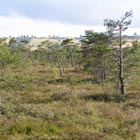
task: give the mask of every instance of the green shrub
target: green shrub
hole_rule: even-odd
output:
[[[14,107],[9,104],[4,105],[6,104],[0,104],[0,114],[6,116],[8,118],[14,117],[15,110]]]
[[[19,89],[31,89],[31,84],[32,80],[30,76],[28,75],[8,75],[4,77],[6,82],[6,85],[10,88],[17,89],[21,90]]]

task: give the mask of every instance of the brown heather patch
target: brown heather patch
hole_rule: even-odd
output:
[[[124,114],[122,110],[117,106],[112,104],[104,103],[100,104],[98,106],[102,117],[109,118],[113,118],[121,120],[122,119]]]

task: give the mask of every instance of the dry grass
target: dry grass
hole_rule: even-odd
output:
[[[7,75],[27,75],[29,80],[25,79],[25,81],[29,83],[24,84],[24,79],[21,83],[21,87],[19,87],[5,83],[0,82],[0,96],[1,100],[0,107],[0,139],[3,140],[95,140],[139,140],[140,138],[139,131],[140,133],[140,109],[139,86],[133,84],[134,91],[129,93],[124,97],[114,94],[115,92],[114,88],[108,84],[104,85],[100,85],[89,80],[92,76],[81,72],[77,72],[67,68],[65,78],[63,80],[61,77],[53,78],[53,71],[48,67],[44,65],[40,66],[31,66],[24,69],[19,69],[21,68],[6,71]],[[132,89],[132,84],[130,87],[128,84],[128,89]]]

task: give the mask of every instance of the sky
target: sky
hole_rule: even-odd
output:
[[[140,34],[140,8],[139,10],[140,0],[0,0],[0,37],[14,36],[27,35],[31,36],[32,35],[40,37],[44,37],[50,35],[69,37],[79,37],[80,35],[84,35],[85,30],[92,30],[96,32],[102,32],[107,31],[103,25],[103,20],[107,18],[115,20],[119,19],[127,11],[133,10],[132,23],[128,29],[125,34],[132,35],[135,33]]]

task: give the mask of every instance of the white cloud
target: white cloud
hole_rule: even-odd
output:
[[[8,15],[9,11],[10,13],[12,8],[13,9],[19,13],[28,17],[35,18],[39,18],[45,20],[49,20],[53,21],[64,22],[70,24],[75,24],[96,25],[102,25],[103,23],[103,19],[106,18],[110,18],[117,19],[122,16],[125,12],[129,10],[133,10],[134,12],[134,24],[132,25],[139,27],[140,20],[139,19],[140,12],[139,8],[140,2],[139,0],[88,0],[40,0],[1,0],[0,11],[0,15]]]
[[[89,6],[90,7],[88,13],[90,10],[90,14],[87,14],[86,10],[84,15],[82,14],[84,10],[80,13],[80,12],[75,15],[70,15],[70,17],[73,16],[77,17],[80,19],[78,23],[68,22],[65,23],[65,21],[61,20],[52,20],[48,17],[40,19],[31,17],[15,9],[9,10],[10,11],[6,15],[0,16],[0,36],[14,36],[27,35],[32,36],[30,35],[39,36],[46,36],[50,35],[63,36],[77,36],[84,35],[84,31],[87,30],[93,30],[99,32],[103,32],[106,30],[103,26],[103,19],[106,18],[118,19],[123,14],[122,9],[124,12],[127,11],[131,6],[131,0],[126,1],[126,0],[120,1],[122,0],[118,0],[118,2],[115,9],[114,7],[113,9],[112,3],[116,0],[109,0],[110,4],[106,7],[107,3],[103,3],[103,0],[99,0],[99,1],[95,3],[94,8],[96,9],[91,10],[91,6],[90,4],[91,0],[87,0],[87,2],[83,0],[81,0],[81,3],[83,3],[79,6],[84,9],[84,4],[88,5],[87,10]],[[131,35],[135,32],[139,34],[140,34],[140,30],[139,25],[140,22],[138,16],[139,16],[138,5],[139,2],[136,2],[137,6],[135,7],[134,14],[134,18],[132,18],[132,24],[128,30],[124,33]],[[92,19],[94,24],[86,24],[85,23],[87,19],[87,21],[91,20],[91,23],[92,23]],[[55,5],[57,5],[59,0],[54,0],[50,2],[57,4]],[[122,5],[120,4],[124,5],[126,2],[130,3],[123,9]],[[74,3],[78,5],[79,1],[78,1]],[[72,4],[73,0],[72,1],[68,4]],[[65,0],[61,0],[62,3]],[[83,22],[83,19],[85,19],[85,22]],[[58,19],[59,19],[59,13],[58,15]],[[87,18],[85,18],[81,17],[83,16]],[[96,23],[100,22],[99,23],[99,24]]]
[[[23,16],[21,16],[15,12],[17,14],[13,15],[14,11],[10,16],[0,16],[0,36],[10,36],[8,35],[14,36],[27,35],[44,36],[52,35],[63,36],[78,36],[83,35],[85,30],[90,30],[99,31],[99,32],[104,30],[104,27],[102,26],[96,26],[76,25],[66,24],[58,22],[54,22],[46,20],[33,19]]]

